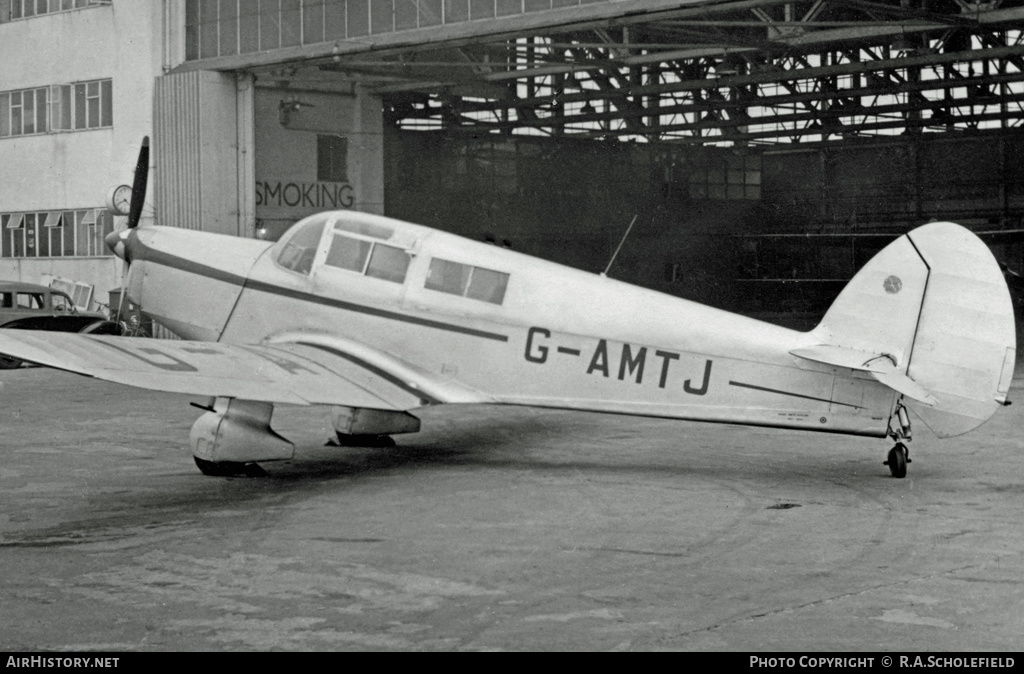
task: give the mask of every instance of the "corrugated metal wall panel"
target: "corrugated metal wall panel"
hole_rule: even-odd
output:
[[[202,218],[201,121],[200,79],[203,73],[198,71],[163,76],[156,79],[154,121],[154,153],[156,173],[156,224],[194,229],[201,229]]]
[[[241,234],[239,199],[238,103],[237,84],[235,75],[208,71],[195,71],[164,76],[157,79],[154,130],[154,152],[157,172],[155,182],[159,224],[236,235]]]

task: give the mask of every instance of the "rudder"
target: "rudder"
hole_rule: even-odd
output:
[[[1012,301],[1000,267],[986,244],[968,230],[956,224],[945,222],[929,224],[907,234],[931,270],[909,367],[908,375],[933,392],[940,402],[932,407],[908,404],[939,437],[950,437],[965,433],[981,425],[1006,401],[1014,369],[1016,342],[1015,319]]]

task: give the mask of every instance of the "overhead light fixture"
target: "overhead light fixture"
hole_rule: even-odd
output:
[[[891,50],[906,53],[915,51],[918,45],[911,41],[906,34],[901,34],[892,41],[891,46]]]
[[[745,62],[741,56],[730,54],[726,54],[722,60],[715,65],[715,73],[720,76],[725,75],[731,76],[739,74],[741,69]]]
[[[291,115],[305,107],[317,107],[313,104],[299,100],[297,96],[293,96],[283,99],[279,103],[279,123],[283,126],[287,126],[291,121]]]

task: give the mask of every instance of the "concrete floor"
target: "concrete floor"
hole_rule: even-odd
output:
[[[196,416],[186,397],[145,392],[34,367],[2,373],[0,454],[0,650],[539,650],[775,650],[820,651],[1021,650],[1024,646],[1024,396],[972,435],[940,442],[919,423],[907,479],[892,479],[882,461],[890,443],[859,438],[528,409],[436,408],[422,414],[424,431],[387,450],[324,449],[329,419],[324,411],[282,407],[274,426],[299,445],[295,461],[269,466],[269,478],[208,478],[195,469],[186,442]]]

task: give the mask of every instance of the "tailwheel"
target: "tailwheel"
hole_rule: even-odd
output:
[[[255,462],[214,462],[194,457],[195,462],[200,471],[206,476],[225,477],[241,476],[248,477],[263,477],[267,476],[266,471]]]
[[[887,460],[883,465],[888,465],[892,476],[896,478],[905,478],[907,470],[907,464],[910,463],[909,455],[909,451],[904,444],[899,442],[889,451]]]

